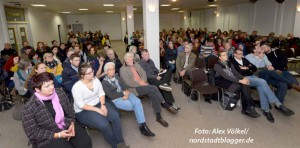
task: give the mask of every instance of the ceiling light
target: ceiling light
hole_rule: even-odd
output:
[[[161,6],[165,7],[170,6],[170,4],[162,4]]]
[[[89,10],[85,8],[82,8],[77,10],[84,11]]]
[[[68,14],[72,12],[70,12],[63,12],[61,13]]]
[[[113,4],[103,4],[103,6],[110,6],[110,7],[115,5]]]
[[[218,5],[207,5],[210,7],[216,7]]]
[[[176,0],[171,0],[174,2],[176,2]]]
[[[297,11],[300,12],[300,8],[297,8]]]
[[[185,11],[180,10],[182,11],[178,11],[178,12],[183,13]]]
[[[32,6],[39,7],[46,7],[46,5],[42,4],[32,4]]]
[[[106,13],[113,13],[115,11],[106,11]]]
[[[173,8],[170,10],[179,10],[181,8]]]
[[[134,11],[138,9],[137,8],[133,8]]]

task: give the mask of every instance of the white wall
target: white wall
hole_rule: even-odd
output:
[[[35,47],[38,41],[43,41],[48,43],[48,45],[51,45],[51,40],[55,40],[59,41],[58,29],[58,25],[61,25],[61,40],[66,43],[67,39],[67,27],[66,16],[61,14],[45,11],[38,9],[32,8],[28,8],[27,11],[29,31],[31,31],[31,37],[29,34],[29,43]],[[30,37],[31,39],[33,41],[30,41]]]
[[[4,44],[7,43],[11,42],[9,41],[8,30],[6,22],[6,18],[4,9],[4,5],[3,2],[0,1],[0,27],[1,25],[0,30],[0,49],[1,51],[4,47]]]
[[[250,33],[254,30],[258,30],[258,34],[265,35],[269,34],[271,32],[275,32],[276,35],[282,34],[286,35],[286,34],[294,31],[294,25],[296,12],[296,8],[297,0],[286,0],[284,3],[280,4],[272,0],[261,0],[263,1],[258,1],[254,4],[250,3],[243,3],[241,4],[222,7],[207,9],[200,10],[192,12],[191,23],[190,27],[197,28],[201,27],[202,28],[207,27],[209,31],[216,31],[217,29],[226,30],[232,29],[235,30],[244,30]],[[214,10],[221,14],[218,18],[214,13]]]
[[[121,20],[121,15],[119,14],[91,14],[89,15],[69,15],[67,16],[67,20],[68,24],[83,24],[83,27],[84,31],[90,31],[94,32],[100,30],[103,34],[106,32],[110,35],[110,39],[113,40],[118,40],[122,39]]]
[[[295,20],[294,27],[294,32],[293,32],[295,36],[298,36],[299,38],[300,34],[300,26],[299,28],[300,24],[300,12],[296,12]],[[300,8],[300,0],[297,0],[297,8]]]
[[[159,30],[166,29],[168,30],[173,28],[178,29],[183,27],[183,14],[181,13],[161,13],[163,14],[159,14]],[[142,30],[143,28],[143,14],[134,14],[134,22],[135,30]]]

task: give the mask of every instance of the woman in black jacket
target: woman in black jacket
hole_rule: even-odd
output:
[[[75,116],[73,107],[66,95],[62,90],[54,88],[52,76],[48,73],[45,72],[40,74],[33,77],[32,84],[32,88],[36,91],[30,99],[25,105],[22,114],[22,124],[26,134],[29,139],[29,143],[33,144],[33,147],[44,148],[70,148],[74,147],[79,148],[91,148],[92,146],[90,138],[85,131],[81,126],[75,124]]]

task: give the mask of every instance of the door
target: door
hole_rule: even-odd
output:
[[[22,47],[22,43],[25,41],[28,41],[27,31],[27,27],[26,24],[9,24],[8,27],[10,42],[13,48],[17,50],[18,54],[21,54],[20,50],[21,50],[23,46]],[[32,43],[31,46],[33,46]]]
[[[76,33],[77,33],[78,30],[80,33],[83,33],[83,24],[72,24],[73,32]]]

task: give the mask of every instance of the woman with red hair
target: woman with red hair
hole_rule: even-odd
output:
[[[12,79],[14,74],[18,69],[18,64],[20,60],[20,57],[18,56],[13,55],[11,56],[7,59],[6,63],[3,67],[3,70],[4,68],[6,74],[5,77],[5,86],[11,89],[12,88],[14,88],[14,83]]]

